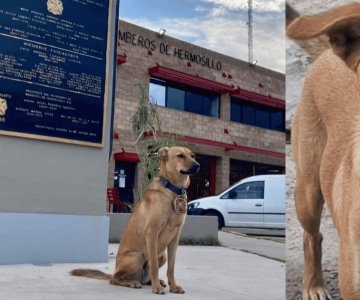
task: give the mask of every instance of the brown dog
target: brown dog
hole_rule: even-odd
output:
[[[158,269],[166,263],[166,249],[168,256],[168,268],[167,273],[170,292],[177,293],[184,293],[183,288],[177,285],[174,277],[175,257],[181,231],[186,215],[186,189],[190,183],[189,175],[197,173],[200,166],[195,160],[194,155],[189,149],[182,147],[164,147],[157,152],[160,160],[160,168],[158,176],[154,178],[145,193],[143,198],[132,214],[122,236],[116,260],[116,268],[113,276],[95,270],[77,269],[72,271],[71,275],[110,280],[110,284],[139,288],[144,284],[151,283],[153,293],[164,294],[165,283],[158,276]]]
[[[297,108],[292,127],[292,141],[294,158],[297,166],[295,196],[297,216],[304,230],[304,253],[305,261],[303,281],[303,299],[319,300],[331,299],[324,286],[321,263],[322,252],[321,248],[322,236],[319,231],[320,221],[324,200],[330,209],[340,238],[339,281],[342,296],[347,300],[360,300],[360,66],[360,3],[353,3],[316,16],[298,18],[288,28],[288,34],[292,39],[304,40],[322,35],[327,36],[332,49],[327,50],[317,58],[306,78],[301,100]]]

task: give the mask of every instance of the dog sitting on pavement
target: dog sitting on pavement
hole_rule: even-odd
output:
[[[187,202],[186,189],[190,183],[189,175],[197,173],[200,167],[193,154],[189,149],[182,147],[165,147],[158,150],[160,165],[158,176],[153,179],[144,194],[143,198],[134,210],[122,235],[116,259],[116,265],[114,275],[106,274],[98,270],[78,269],[71,271],[72,275],[92,278],[109,280],[110,284],[136,288],[141,288],[143,284],[151,284],[153,293],[164,294],[166,285],[163,280],[159,280],[158,271],[166,263],[166,249],[168,258],[168,266],[167,273],[170,292],[183,294],[185,290],[177,284],[174,276],[175,258],[181,231],[185,220],[187,209]]]
[[[293,153],[296,164],[295,204],[298,218],[304,230],[304,254],[305,260],[303,280],[303,300],[319,300],[331,299],[325,287],[321,264],[322,251],[321,246],[322,236],[319,230],[322,210],[325,201],[331,212],[340,240],[339,271],[339,283],[342,296],[345,300],[360,300],[360,151],[360,3],[353,3],[316,16],[299,17],[289,25],[287,32],[290,37],[296,40],[305,40],[326,35],[330,47],[317,58],[306,78],[301,99],[294,117],[292,128],[292,141]]]

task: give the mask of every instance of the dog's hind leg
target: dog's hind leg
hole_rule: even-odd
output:
[[[304,254],[303,294],[303,300],[326,300],[327,294],[324,284],[321,262],[322,256],[322,236],[319,230],[322,210],[323,206],[323,201],[318,178],[305,178],[298,175],[297,180],[295,193],[296,209],[298,218],[304,230],[303,236]]]
[[[146,261],[143,267],[143,271],[141,277],[141,283],[145,285],[146,284],[151,285],[151,281],[149,273],[149,265]],[[159,270],[166,262],[166,254],[164,253],[158,257]],[[165,281],[160,279],[160,284],[164,287],[166,287],[166,285]]]
[[[323,152],[326,142],[326,132],[318,111],[312,100],[311,89],[304,89],[304,93],[293,122],[293,131],[292,142],[294,158],[296,162],[296,169],[295,203],[297,216],[304,230],[303,236],[304,248],[304,263],[303,286],[303,300],[325,300],[328,295],[325,288],[323,279],[321,262],[322,252],[322,236],[319,230],[324,201],[320,185],[320,164]]]
[[[133,288],[141,288],[142,286],[139,280],[128,279],[124,279],[118,278],[115,276],[110,280],[110,284],[115,285],[116,285]]]
[[[140,281],[141,271],[142,273],[142,268],[145,262],[143,254],[139,252],[128,252],[128,253],[117,256],[116,263],[116,269],[110,280],[110,284],[124,286],[134,288],[141,288],[142,286]]]

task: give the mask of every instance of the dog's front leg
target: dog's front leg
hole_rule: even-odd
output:
[[[175,265],[175,261],[176,253],[179,241],[180,234],[181,230],[179,230],[178,234],[173,238],[168,246],[168,271],[167,269],[168,283],[170,288],[170,292],[175,293],[181,293],[181,294],[185,293],[185,292],[182,287],[177,285],[175,279],[174,275]]]
[[[158,241],[158,232],[159,232],[155,226],[150,226],[151,230],[150,228],[146,233],[146,241],[148,250],[149,258],[149,270],[152,288],[152,292],[156,294],[165,294],[165,291],[163,287],[160,282],[158,274],[159,269],[158,258],[158,251],[157,247]]]
[[[322,236],[319,230],[320,227],[321,215],[324,203],[319,181],[317,177],[305,176],[298,171],[295,192],[296,210],[298,218],[304,230],[303,236],[304,248],[304,263],[303,286],[303,300],[322,300],[331,299],[325,287],[322,271],[321,258],[322,260]]]

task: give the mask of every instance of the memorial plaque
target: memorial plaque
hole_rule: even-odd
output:
[[[109,17],[109,0],[13,0],[9,1],[1,1],[0,8],[0,130],[1,134],[103,147],[107,96],[112,84],[112,79],[107,80],[106,75],[109,58],[114,54],[114,49],[109,51],[109,39],[108,35]]]

